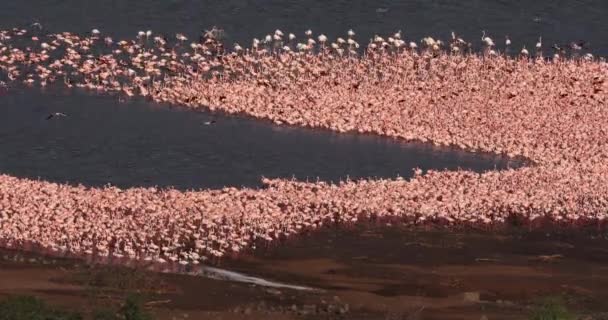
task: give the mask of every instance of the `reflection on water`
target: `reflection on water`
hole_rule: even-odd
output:
[[[278,126],[265,122],[172,108],[140,100],[121,102],[114,96],[97,96],[76,90],[64,93],[57,91],[42,92],[33,89],[20,92],[11,92],[0,97],[0,105],[3,115],[0,119],[0,172],[18,176],[97,186],[110,184],[122,187],[137,186],[174,186],[181,189],[198,188],[216,188],[226,186],[259,186],[261,177],[281,177],[314,180],[318,177],[323,180],[337,181],[346,178],[411,176],[413,168],[432,169],[470,169],[481,171],[520,165],[501,156],[474,154],[448,148],[443,149],[421,144],[409,144],[386,138]],[[60,111],[68,116],[46,119],[48,114]]]

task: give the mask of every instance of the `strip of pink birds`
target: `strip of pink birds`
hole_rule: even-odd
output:
[[[534,57],[524,48],[517,56],[502,55],[491,38],[484,33],[481,41],[483,52],[471,52],[471,44],[454,35],[445,42],[428,37],[419,42],[407,40],[401,31],[386,38],[375,36],[362,51],[353,31],[331,43],[327,36],[306,31],[301,40],[294,34],[285,35],[279,30],[259,40],[254,39],[249,49],[235,43],[233,51],[225,50],[216,28],[206,33],[200,41],[187,44],[188,38],[181,33],[169,38],[142,31],[134,40],[114,41],[95,30],[85,37],[69,33],[29,36],[29,30],[14,29],[0,32],[0,76],[7,87],[20,83],[43,86],[51,83],[147,98],[197,109],[239,113],[281,124],[366,133],[466,149],[526,157],[534,163],[530,167],[480,174],[466,171],[418,173],[411,179],[345,181],[338,184],[296,182],[288,180],[263,180],[266,187],[260,190],[231,188],[187,192],[152,189],[84,188],[0,175],[0,237],[4,245],[14,247],[32,244],[56,251],[190,264],[240,253],[262,243],[268,243],[329,224],[346,225],[372,219],[456,225],[494,226],[516,217],[533,225],[536,220],[574,225],[603,222],[608,214],[608,81],[608,64],[574,47],[571,57],[560,51],[545,59],[541,42]]]

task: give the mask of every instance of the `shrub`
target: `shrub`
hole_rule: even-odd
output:
[[[55,310],[46,306],[44,302],[34,297],[28,296],[12,296],[0,302],[0,320],[82,320],[82,316],[76,313],[72,313]]]
[[[544,299],[540,304],[533,312],[530,319],[533,320],[574,320],[575,318],[567,309],[564,304],[563,299],[553,297]]]

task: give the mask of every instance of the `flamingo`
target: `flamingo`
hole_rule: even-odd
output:
[[[484,44],[489,48],[493,47],[495,45],[493,41],[490,37],[486,36],[486,34],[485,30],[483,30],[481,39]]]

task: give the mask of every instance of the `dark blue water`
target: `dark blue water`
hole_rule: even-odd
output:
[[[35,20],[41,22],[50,32],[62,31],[85,32],[95,28],[118,37],[133,37],[138,30],[151,30],[172,36],[177,32],[182,32],[194,38],[204,29],[215,25],[225,30],[230,44],[235,41],[248,45],[253,37],[261,37],[277,28],[303,36],[304,30],[311,28],[315,33],[322,32],[331,37],[342,35],[352,27],[357,33],[361,43],[365,43],[374,33],[385,34],[403,30],[406,39],[420,40],[423,36],[430,35],[447,39],[453,29],[475,44],[480,44],[481,31],[485,29],[500,47],[504,42],[504,35],[509,34],[513,40],[513,47],[519,49],[524,43],[531,49],[541,35],[547,48],[553,44],[580,40],[589,41],[591,52],[608,56],[608,23],[604,20],[608,14],[608,0],[461,0],[234,0],[24,0],[19,1],[0,1],[0,27],[7,28],[17,25],[26,25]]]
[[[226,186],[259,186],[261,177],[294,177],[300,180],[323,180],[336,181],[347,178],[412,176],[412,168],[435,169],[452,169],[463,168],[481,171],[520,165],[518,161],[511,161],[504,157],[474,154],[447,148],[437,148],[427,144],[404,143],[393,139],[364,135],[344,134],[274,125],[268,122],[186,110],[135,99],[120,103],[117,97],[94,95],[77,90],[41,92],[37,89],[0,94],[0,172],[22,177],[39,178],[59,182],[80,183],[91,186],[100,186],[108,183],[122,187],[137,186],[174,186],[180,189],[216,188]],[[46,119],[52,112],[63,112],[69,116]],[[205,125],[209,121],[216,121],[210,125]]]

